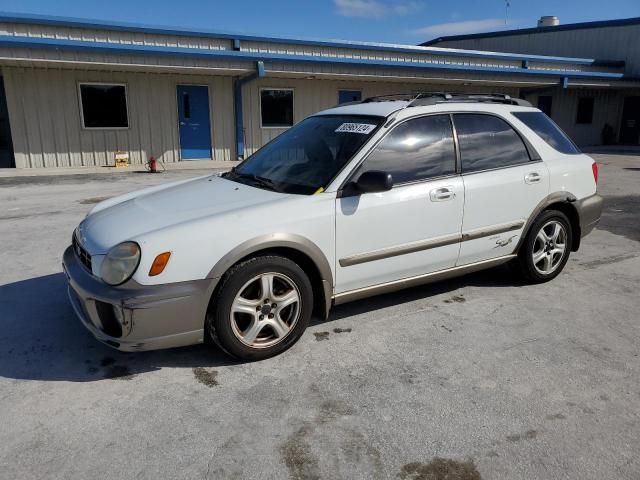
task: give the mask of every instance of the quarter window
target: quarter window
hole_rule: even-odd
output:
[[[294,92],[290,89],[263,89],[261,92],[261,123],[262,127],[273,127],[285,128],[293,126]]]
[[[407,121],[394,128],[371,153],[360,168],[360,173],[370,170],[379,170],[391,173],[395,184],[410,182],[455,173],[456,158],[450,118],[447,114],[423,117]]]
[[[576,124],[591,124],[593,121],[594,101],[594,97],[580,97],[578,100],[576,119]]]
[[[556,150],[562,153],[569,154],[579,154],[580,151],[564,132],[548,117],[544,113],[531,111],[525,112],[512,112],[512,114],[531,129],[547,143]]]
[[[93,128],[129,128],[127,103],[126,86],[122,84],[79,84],[80,94],[82,118],[83,127],[88,129]]]
[[[508,123],[501,119],[491,115],[473,114],[454,114],[454,121],[458,137],[463,173],[490,169],[501,168],[524,163],[530,160],[528,152],[521,138]]]

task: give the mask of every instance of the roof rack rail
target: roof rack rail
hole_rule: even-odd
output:
[[[504,104],[531,107],[531,103],[525,100],[512,97],[506,94],[484,93],[443,92],[442,92],[420,92],[411,94],[403,93],[391,94],[369,97],[359,102],[352,103],[365,103],[389,101],[404,101],[408,102],[405,108],[409,107],[433,105],[440,103],[451,102],[472,103],[476,102],[487,103],[500,103]]]
[[[525,100],[512,97],[506,94],[484,93],[462,93],[432,92],[420,93],[409,103],[408,107],[432,105],[440,103],[450,102],[471,103],[479,102],[480,103],[500,103],[505,104],[532,107],[531,103]]]
[[[368,97],[356,103],[367,103],[389,101],[411,101],[416,98],[416,94],[398,93],[394,94],[390,94]]]

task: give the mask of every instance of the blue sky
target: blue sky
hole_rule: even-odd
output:
[[[510,0],[505,27],[505,0],[297,0],[185,0],[181,1],[145,0],[0,0],[0,11],[99,19],[210,29],[215,30],[289,37],[326,38],[415,44],[440,36],[534,26],[541,15],[556,15],[565,23],[640,16],[640,0]]]

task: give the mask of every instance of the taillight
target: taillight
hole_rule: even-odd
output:
[[[597,163],[593,162],[592,165],[592,171],[593,175],[596,185],[598,184],[598,168]]]

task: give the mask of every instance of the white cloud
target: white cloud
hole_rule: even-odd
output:
[[[422,5],[419,1],[397,0],[334,0],[337,13],[342,16],[351,17],[358,17],[377,18],[389,15],[408,15],[422,9]]]
[[[475,20],[438,24],[429,26],[414,30],[410,33],[427,37],[437,37],[453,35],[459,35],[485,32],[495,30],[501,30],[507,28],[513,28],[515,24],[511,23],[506,25],[504,19],[493,18],[487,19]]]

